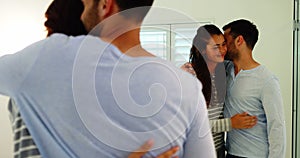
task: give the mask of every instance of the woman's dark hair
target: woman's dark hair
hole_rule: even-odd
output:
[[[209,41],[212,37],[214,35],[222,35],[222,33],[219,28],[214,25],[208,24],[210,25],[205,25],[198,28],[197,33],[193,40],[193,44],[191,49],[190,52],[190,62],[192,66],[196,73],[197,78],[201,81],[203,87],[202,91],[206,100],[207,106],[209,106],[211,100],[212,88],[211,78],[209,70],[205,60],[202,54],[202,52],[206,50],[206,47]],[[225,72],[223,63],[219,63],[217,66],[215,71],[216,79],[215,84],[216,82],[216,87],[218,91],[218,96],[217,96],[222,102],[224,101],[225,93],[226,84],[225,83]]]
[[[50,5],[45,13],[45,15],[47,19],[44,24],[44,25],[47,29],[48,33],[47,36],[49,36],[54,33],[61,33],[65,34],[69,36],[75,36],[79,35],[88,34],[87,33],[81,20],[80,19],[82,13],[84,8],[83,4],[81,0],[54,0]]]

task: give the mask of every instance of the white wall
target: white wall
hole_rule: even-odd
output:
[[[3,96],[0,96],[0,146],[1,144],[0,153],[0,158],[12,158],[13,156],[13,138],[11,126],[10,127],[9,114],[7,108],[8,107],[3,105],[7,105],[8,98]]]
[[[46,34],[45,28],[43,25],[45,19],[44,17],[44,13],[49,4],[50,4],[51,0],[44,0],[40,1],[32,0],[8,0],[0,0],[0,56],[5,55],[3,54],[13,53],[23,48],[28,45],[41,39],[45,38]],[[7,104],[8,98],[6,97],[0,96],[0,158],[9,158],[13,157],[13,141],[12,131],[9,120],[9,114],[7,108]]]
[[[183,12],[200,21],[205,21],[210,20],[220,27],[231,21],[241,18],[245,18],[251,20],[257,25],[260,32],[259,40],[255,49],[254,50],[254,57],[261,63],[265,65],[279,77],[281,86],[281,90],[284,102],[284,106],[287,130],[287,151],[286,158],[291,158],[292,118],[292,93],[292,64],[293,44],[292,42],[293,38],[292,34],[293,6],[293,0],[214,0],[184,0],[186,1],[178,0],[156,0],[154,5],[161,7],[165,7],[177,10]]]
[[[44,0],[40,1],[32,0],[28,0],[24,1],[20,0],[0,0],[0,44],[1,42],[0,49],[0,56],[4,54],[13,53],[29,45],[30,44],[43,38],[46,36],[46,30],[43,25],[45,20],[44,13],[49,5],[51,0]]]
[[[291,105],[291,101],[292,51],[292,29],[293,7],[293,0],[226,0],[228,1],[221,0],[155,0],[155,6],[171,8],[183,12],[200,21],[212,21],[217,25],[221,27],[228,22],[240,18],[246,18],[254,21],[260,31],[260,36],[259,41],[254,51],[255,58],[270,69],[279,77],[284,101],[287,130],[287,151],[286,158],[291,158],[291,118],[292,114]],[[44,13],[51,0],[35,1],[37,0],[12,0],[8,1],[0,0],[0,51],[0,56],[5,53],[12,53],[37,40],[44,38],[45,34],[43,25]],[[5,99],[0,98],[0,147],[0,158],[5,157],[10,157],[12,144],[11,130],[8,121]]]

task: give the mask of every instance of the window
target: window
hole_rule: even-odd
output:
[[[169,26],[161,26],[157,27],[151,26],[146,26],[148,27],[143,27],[141,32],[140,35],[141,41],[141,45],[148,51],[159,57],[163,58],[164,59],[169,59],[168,46],[169,48],[169,30],[167,27]]]
[[[154,25],[147,25],[142,27],[140,37],[142,46],[148,51],[164,59],[169,60],[179,67],[180,66],[189,60],[190,49],[192,45],[192,41],[194,37],[199,26],[206,24],[204,23],[190,23],[186,24],[176,24]]]

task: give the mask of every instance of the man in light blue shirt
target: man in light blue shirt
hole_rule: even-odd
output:
[[[227,74],[227,93],[224,112],[225,117],[230,117],[240,112],[247,111],[251,115],[257,116],[257,124],[253,128],[245,129],[234,129],[228,132],[226,143],[227,152],[228,152],[227,158],[236,158],[240,157],[255,158],[285,158],[286,137],[285,121],[283,111],[283,103],[280,91],[280,86],[278,80],[266,67],[261,65],[252,58],[252,51],[258,39],[258,31],[255,25],[247,20],[242,19],[231,22],[223,27],[224,33],[226,39],[228,51],[227,56],[233,62],[227,62],[225,63]]]
[[[155,142],[153,149],[144,157],[155,157],[160,153],[174,146],[181,147],[176,156],[190,158],[206,157],[215,158],[215,150],[209,125],[204,97],[201,91],[202,85],[191,75],[178,69],[171,63],[156,57],[142,48],[139,39],[140,25],[154,0],[127,1],[123,0],[83,0],[85,8],[82,17],[85,28],[90,31],[94,26],[100,22],[99,27],[93,31],[93,35],[74,37],[70,37],[60,34],[55,34],[26,48],[15,54],[5,56],[0,58],[0,93],[11,97],[15,102],[19,111],[43,157],[127,157],[129,153],[137,148],[145,141],[151,139]]]

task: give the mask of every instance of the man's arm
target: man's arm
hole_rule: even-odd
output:
[[[204,97],[201,92],[196,94],[196,95],[200,97],[199,101],[197,108],[194,109],[196,112],[192,122],[190,125],[187,135],[187,138],[184,147],[184,158],[197,158],[201,157],[214,158],[216,157],[215,153],[215,149],[211,131],[210,128],[208,117],[208,113]]]
[[[22,82],[26,76],[28,72],[30,72],[32,66],[37,57],[40,47],[43,43],[44,42],[38,42],[14,54],[8,55],[7,55],[0,57],[0,94],[11,96],[17,91]]]
[[[277,79],[278,78],[272,78],[272,79],[268,81],[264,87],[262,93],[262,103],[266,114],[267,120],[267,128],[269,144],[269,158],[284,158],[285,156],[286,142],[286,131],[284,114],[282,97],[281,95],[279,83]]]

